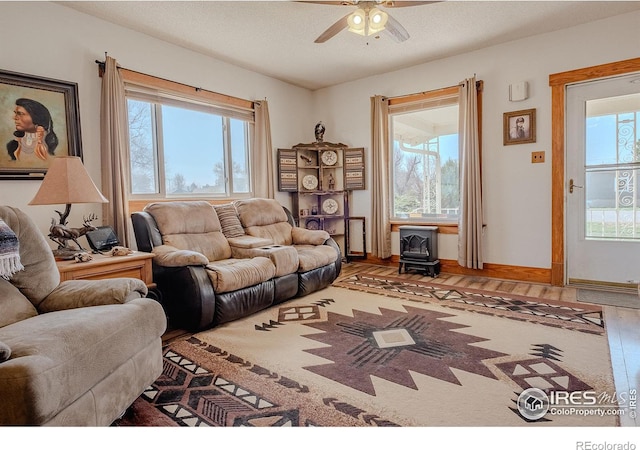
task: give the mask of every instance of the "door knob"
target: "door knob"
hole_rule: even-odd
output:
[[[574,180],[571,178],[569,181],[569,193],[573,193],[575,187],[576,188],[583,188],[583,186],[581,186],[574,184]]]

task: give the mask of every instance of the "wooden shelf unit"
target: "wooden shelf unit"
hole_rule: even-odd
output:
[[[278,187],[280,191],[290,192],[292,196],[292,213],[298,226],[310,229],[321,229],[327,231],[340,246],[343,255],[349,255],[348,222],[350,215],[350,191],[365,188],[364,148],[349,148],[346,144],[325,142],[316,142],[307,144],[301,143],[289,149],[278,149]]]

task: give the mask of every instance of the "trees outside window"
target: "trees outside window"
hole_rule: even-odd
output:
[[[394,112],[390,107],[390,127],[392,142],[391,148],[393,165],[392,172],[392,185],[393,219],[413,219],[443,221],[457,221],[459,206],[459,159],[458,136],[458,111],[457,96],[449,95],[439,101],[422,102],[412,107],[404,107],[402,111]]]
[[[128,98],[130,154],[131,194],[158,196],[219,196],[224,197],[250,193],[249,148],[250,122],[210,111],[200,106],[166,104],[134,98]]]

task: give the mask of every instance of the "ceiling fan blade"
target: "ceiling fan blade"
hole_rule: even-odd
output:
[[[298,2],[305,3],[317,4],[332,5],[343,6],[355,4],[351,1],[324,1],[304,0],[298,0]]]
[[[385,28],[398,42],[403,42],[409,38],[409,34],[405,28],[395,19],[390,15],[388,15],[388,19]]]
[[[340,19],[332,25],[317,38],[314,42],[317,43],[323,43],[331,38],[337,34],[344,29],[348,27],[348,18],[351,14],[351,12]]]
[[[297,0],[297,2],[306,3],[338,6],[357,6],[361,3],[378,4],[382,6],[390,8],[397,7],[417,6],[440,2],[445,0],[429,1],[404,1],[384,0],[379,2],[374,0],[372,1],[345,0],[339,1],[326,1],[304,0]]]
[[[417,6],[435,3],[441,2],[443,0],[435,1],[397,1],[389,0],[382,2],[382,6],[391,8],[394,7],[400,7]]]

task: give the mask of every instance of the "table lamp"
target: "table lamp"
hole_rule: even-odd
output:
[[[49,236],[52,241],[58,244],[58,248],[52,252],[58,259],[72,259],[75,254],[84,250],[77,240],[81,236],[96,228],[89,224],[98,217],[93,213],[89,218],[84,218],[84,225],[79,228],[72,228],[67,226],[67,220],[73,203],[108,203],[107,199],[101,193],[91,179],[79,156],[61,156],[53,159],[38,191],[29,205],[66,204],[65,212],[55,211],[59,216],[59,223],[52,217]],[[72,246],[69,241],[75,242],[77,249]]]

